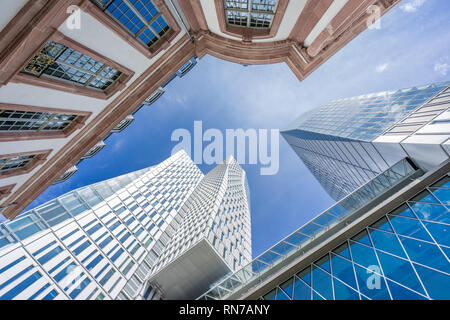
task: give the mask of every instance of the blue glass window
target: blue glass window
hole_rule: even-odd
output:
[[[98,222],[95,226],[86,231],[89,234],[87,235],[91,235],[100,229],[103,226],[99,223]]]
[[[18,273],[12,277],[8,279],[0,285],[0,290],[1,290],[11,283],[15,281],[15,280],[19,278],[23,275],[27,273],[29,270],[33,269],[33,266],[28,266],[28,267]]]
[[[77,255],[78,255],[91,245],[91,242],[87,240],[75,249],[73,251],[74,254]]]
[[[388,279],[387,278],[387,282],[393,299],[396,300],[424,300],[427,298],[417,293],[410,290],[405,287],[398,284]]]
[[[386,217],[383,217],[375,223],[370,226],[372,228],[386,231],[393,232],[393,231]]]
[[[170,30],[170,28],[164,18],[150,0],[91,0],[127,29],[135,38],[139,39],[142,43],[148,47],[150,47],[154,44]]]
[[[112,270],[108,271],[106,275],[100,280],[100,284],[103,285],[110,279],[115,272],[115,270],[114,269],[110,269]]]
[[[58,292],[56,290],[52,290],[51,292],[41,299],[44,300],[52,300],[56,297],[58,296]]]
[[[89,285],[91,281],[87,278],[85,278],[82,282],[78,284],[75,288],[69,295],[72,299],[74,299]]]
[[[54,280],[58,282],[65,278],[69,273],[72,269],[77,267],[77,264],[73,262],[72,262],[62,270],[55,276],[54,275]]]
[[[35,272],[27,278],[10,290],[0,297],[0,300],[11,300],[30,286],[35,282],[43,276],[38,272]]]
[[[390,220],[396,232],[399,234],[419,239],[428,241],[432,241],[425,229],[422,226],[419,221],[412,219],[405,218],[398,216],[394,217],[390,217]]]
[[[450,226],[448,225],[441,224],[428,222],[423,222],[426,227],[438,244],[447,245],[445,246],[450,246]]]
[[[437,189],[433,188],[431,190],[435,197],[437,197],[442,203],[446,205],[450,205],[450,187],[449,189],[445,189],[443,188]]]
[[[445,272],[450,273],[450,265],[443,253],[439,249],[437,246],[429,243],[400,236],[401,241],[410,259],[415,262],[426,265]]]
[[[352,263],[339,256],[335,255],[332,254],[331,262],[333,271],[333,276],[341,280],[352,287],[352,288],[357,289],[356,281]]]
[[[16,265],[25,259],[25,257],[23,256],[13,262],[0,269],[0,275],[12,267]]]
[[[29,296],[28,300],[33,300],[37,298],[35,297],[37,297],[44,291],[49,287],[50,287],[50,284],[48,283],[46,284],[30,297]]]
[[[65,258],[50,270],[49,273],[52,274],[54,272],[65,263],[69,260],[71,259],[68,257],[67,257]]]
[[[68,248],[72,248],[73,247],[78,243],[82,241],[82,240],[86,238],[87,237],[83,235],[68,245]]]
[[[311,285],[311,267],[307,267],[299,273],[297,275],[300,279],[304,280],[308,285]]]
[[[315,265],[319,266],[324,269],[328,272],[331,273],[329,259],[328,253],[327,255],[323,257],[317,261],[316,260]]]
[[[365,244],[369,246],[371,246],[372,245],[369,238],[366,230],[364,230],[352,238],[352,240]]]
[[[385,276],[416,291],[420,293],[425,293],[411,265],[411,263],[405,260],[397,258],[388,254],[378,252],[378,256],[380,260],[381,265],[384,272]]]
[[[61,238],[62,241],[66,240],[68,238],[74,234],[79,231],[79,228],[77,228],[75,229],[66,235]]]
[[[293,294],[294,283],[294,279],[292,278],[290,279],[281,285],[280,286],[283,291],[290,297],[288,298],[292,298]]]
[[[38,250],[33,253],[34,256],[36,256],[43,252],[44,251],[49,248],[57,242],[55,241],[53,241],[51,242]]]
[[[313,289],[326,299],[328,300],[332,300],[333,298],[332,282],[331,277],[328,273],[317,267],[313,266],[312,281],[313,285]]]
[[[430,221],[434,221],[446,223],[450,223],[450,215],[448,209],[441,205],[416,202],[409,202],[416,215],[421,219]]]
[[[121,247],[111,258],[112,261],[114,262],[121,256],[124,251]]]
[[[278,289],[277,291],[276,298],[274,299],[279,300],[290,300],[290,297],[284,292],[282,291],[284,290]]]
[[[350,257],[350,255],[347,242],[344,242],[344,243],[334,250],[333,251],[333,252],[342,256],[348,259],[352,259]]]
[[[370,235],[374,244],[374,248],[385,251],[401,257],[406,258],[406,256],[397,238],[394,234],[382,231],[374,230],[370,230]]]
[[[294,292],[293,299],[296,300],[311,300],[311,288],[301,280],[297,278],[294,278],[295,282],[294,283]]]
[[[38,262],[42,265],[44,264],[58,255],[58,254],[62,252],[64,250],[59,246],[58,246],[52,250],[40,258],[39,257]]]
[[[110,236],[107,237],[107,238],[102,241],[99,245],[100,248],[102,249],[108,244],[112,241],[113,238]]]
[[[446,300],[450,299],[450,290],[447,289],[450,288],[450,276],[444,274],[425,267],[420,266],[415,263],[415,268],[421,279],[429,295],[433,299],[441,299]]]
[[[435,203],[439,203],[433,195],[426,190],[425,190],[410,200],[413,201],[422,202]]]
[[[349,287],[340,281],[338,280],[334,280],[334,284],[335,300],[359,300],[359,294],[354,290],[353,290]]]
[[[123,73],[109,66],[62,44],[50,40],[35,57],[29,61],[27,65],[23,68],[22,72],[38,77],[44,76],[69,81],[81,86],[96,89],[103,91],[110,87]]]
[[[355,242],[351,242],[350,248],[351,248],[352,257],[354,262],[359,264],[363,266],[364,267],[368,268],[371,266],[378,266],[378,262],[375,253],[373,249],[360,244]]]

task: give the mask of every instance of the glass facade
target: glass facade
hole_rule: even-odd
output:
[[[234,160],[218,166],[205,176],[184,151],[180,151],[158,165],[78,189],[52,200],[0,225],[0,300],[25,299],[159,299],[162,293],[148,283],[148,279],[203,240],[213,243],[212,247],[202,248],[209,254],[221,256],[226,247],[226,253],[217,267],[233,271],[251,260],[250,216],[245,189],[245,173]]]
[[[426,86],[359,96],[351,98],[336,100],[302,115],[287,128],[282,131],[283,136],[306,166],[332,198],[338,201],[375,176],[408,155],[404,149],[398,145],[398,140],[389,144],[375,140],[383,135],[407,135],[415,131],[448,108],[444,100],[436,103],[437,98],[447,89],[450,83],[438,83]]]
[[[392,299],[397,300],[450,299],[450,231],[450,213],[448,205],[450,204],[450,176],[445,177],[366,228],[295,275],[266,294],[261,298],[272,300],[343,300]]]
[[[5,131],[12,132],[47,131],[61,131],[67,128],[77,117],[76,115],[51,113],[47,112],[38,112],[14,110],[0,110],[0,132]]]
[[[0,299],[132,299],[138,295],[162,249],[173,235],[177,225],[181,223],[179,209],[201,180],[203,174],[185,153],[179,153],[155,166],[75,190],[20,215],[13,220],[0,224]]]
[[[43,76],[73,82],[79,85],[103,91],[109,87],[121,76],[121,72],[77,51],[56,42],[49,41],[41,51],[24,67],[22,72],[38,77]]]
[[[205,299],[225,299],[235,291],[253,281],[261,282],[265,279],[267,272],[287,258],[293,255],[302,255],[306,246],[312,245],[317,238],[326,236],[329,238],[347,225],[342,221],[347,221],[356,212],[396,186],[405,181],[415,174],[416,170],[412,167],[407,159],[401,161],[330,208],[312,220],[271,248],[256,258],[250,263],[232,275],[226,277],[200,298]]]
[[[91,0],[104,11],[117,21],[138,40],[148,47],[153,45],[171,29],[162,15],[150,0]]]
[[[155,267],[155,273],[188,250],[190,246],[205,237],[228,265],[230,270],[234,270],[251,261],[251,225],[249,205],[249,190],[244,187],[247,183],[245,172],[233,158],[217,166],[204,177],[186,203],[182,210],[186,215],[176,234],[162,253]]]
[[[277,0],[224,0],[224,4],[226,20],[229,25],[261,29],[266,29],[270,28],[275,14],[278,2]]]
[[[450,85],[450,81],[446,83],[439,83],[421,87],[415,87],[393,91],[389,91],[342,99],[335,100],[308,113],[303,115],[292,125],[305,131],[319,133],[344,138],[369,142],[375,139],[387,129],[422,105],[445,88]]]

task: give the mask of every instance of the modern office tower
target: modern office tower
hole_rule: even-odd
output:
[[[403,158],[409,156],[422,170],[429,171],[450,157],[450,82],[392,91],[365,95],[332,101],[301,116],[282,132],[283,136],[332,198],[338,201]]]
[[[165,299],[194,299],[209,288],[212,284],[225,275],[250,262],[252,257],[251,246],[250,195],[245,172],[231,155],[223,164],[219,165],[205,176],[182,207],[180,211],[183,221],[174,236],[169,242],[159,257],[150,277],[149,284]]]
[[[204,294],[199,299],[223,299],[318,300],[419,299],[450,299],[450,240],[449,236],[450,220],[450,159],[424,174],[406,157],[362,186],[285,238],[235,273],[224,278]]]
[[[0,300],[19,299],[188,299],[198,296],[223,276],[251,261],[250,217],[248,188],[244,172],[234,159],[230,158],[205,176],[183,150],[158,165],[75,190],[20,215],[14,220],[0,225]]]
[[[11,220],[25,209],[39,194],[56,181],[63,182],[75,173],[78,162],[100,150],[102,143],[111,132],[131,121],[130,115],[139,116],[136,112],[140,107],[149,105],[165,91],[170,92],[164,86],[175,76],[182,77],[195,63],[193,57],[201,58],[207,54],[239,64],[261,64],[285,62],[300,81],[305,78],[373,22],[373,13],[385,14],[401,0],[252,0],[3,0],[0,15],[0,214]]]

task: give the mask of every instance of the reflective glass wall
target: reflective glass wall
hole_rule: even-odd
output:
[[[273,300],[327,300],[408,299],[450,299],[450,194],[450,176],[445,176],[439,181],[363,230],[298,273],[266,294],[261,298]]]

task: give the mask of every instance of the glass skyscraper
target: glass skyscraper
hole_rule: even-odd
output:
[[[283,136],[333,199],[340,200],[357,188],[405,157],[413,159],[419,167],[427,171],[449,158],[449,147],[450,129],[446,124],[450,105],[450,82],[412,88],[390,91],[331,101],[331,102],[303,115],[282,131]]]
[[[189,255],[215,255],[217,260],[199,269],[209,277],[196,283],[193,289],[190,283],[178,283],[178,294],[189,299],[189,293],[197,295],[223,275],[251,261],[250,222],[245,173],[232,157],[205,176],[183,150],[158,165],[75,190],[22,214],[12,221],[0,225],[0,299],[169,299],[173,297],[160,276],[149,281],[157,269],[159,276],[164,269],[173,266],[170,262],[178,259],[181,255],[189,260]],[[187,268],[182,262],[179,268]]]
[[[433,299],[450,299],[450,148],[450,82],[333,101],[302,116],[282,132],[284,137],[330,195],[338,202],[323,212],[236,272],[223,278],[212,288],[203,294],[200,299],[326,300]]]
[[[403,159],[282,240],[235,273],[224,278],[199,299],[256,299],[279,300],[364,300],[450,299],[450,206],[450,160],[425,174],[408,159]]]

